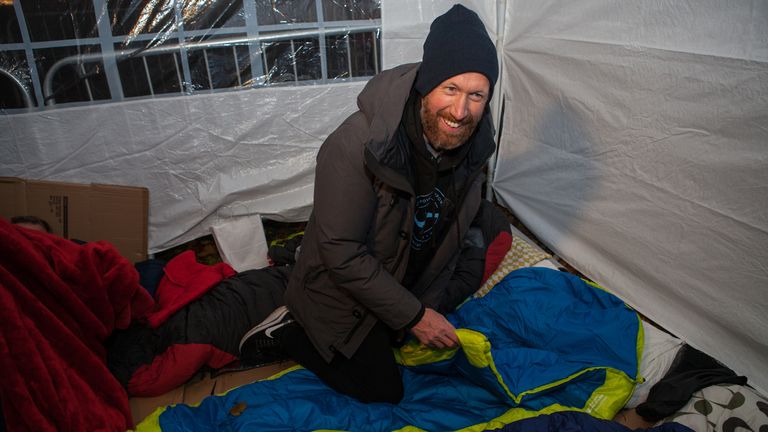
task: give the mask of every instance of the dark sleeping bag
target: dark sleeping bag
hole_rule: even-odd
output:
[[[260,322],[277,307],[283,304],[283,297],[291,266],[280,266],[242,272],[220,282],[198,299],[190,303],[172,315],[157,328],[135,323],[128,329],[114,332],[107,342],[107,360],[109,369],[132,396],[156,396],[167,392],[183,384],[204,367],[216,370],[239,363],[238,345],[243,334]],[[265,364],[279,359],[263,357],[258,364]]]

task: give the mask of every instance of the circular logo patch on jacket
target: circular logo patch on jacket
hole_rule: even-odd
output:
[[[415,250],[421,250],[426,243],[431,239],[434,234],[434,229],[439,219],[441,210],[446,196],[437,187],[433,191],[428,194],[417,196],[414,220],[414,228],[411,240],[411,247]]]

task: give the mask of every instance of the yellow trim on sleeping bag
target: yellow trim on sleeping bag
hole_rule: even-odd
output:
[[[490,342],[484,334],[470,329],[457,329],[462,351],[471,365],[479,369],[488,369],[494,376],[499,385],[514,403],[519,404],[526,395],[534,394],[554,388],[570,381],[585,373],[595,370],[604,370],[606,375],[605,382],[595,390],[582,409],[555,404],[538,411],[533,411],[515,407],[491,422],[509,422],[548,413],[568,410],[585,412],[602,419],[612,419],[615,415],[627,402],[639,377],[630,377],[622,371],[608,367],[597,367],[587,368],[554,382],[516,394],[512,393],[498,370],[493,358]],[[458,353],[460,349],[435,350],[422,345],[417,341],[413,340],[395,352],[397,361],[405,366],[416,366],[432,364],[451,359]],[[637,350],[638,356],[642,353],[643,343],[643,330],[641,324],[637,336]],[[481,430],[487,425],[477,425],[464,430],[470,431]]]
[[[638,325],[638,329],[636,342],[637,352],[636,350],[637,360],[637,374],[634,378],[634,385],[645,382],[645,377],[642,376],[640,369],[640,365],[642,361],[642,356],[644,349],[644,324],[639,314],[637,314]],[[612,291],[590,280],[583,278],[581,278],[584,282],[593,287],[608,293],[615,295]],[[624,302],[625,308],[635,311],[635,309]],[[625,400],[624,404],[629,401],[632,391]]]

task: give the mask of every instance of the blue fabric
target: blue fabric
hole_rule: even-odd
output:
[[[637,336],[640,324],[637,315],[615,296],[605,291],[590,286],[573,274],[542,268],[524,268],[511,273],[499,283],[484,297],[470,301],[448,318],[456,328],[468,328],[484,334],[491,343],[494,361],[511,393],[517,395],[563,379],[592,367],[607,367],[622,371],[632,380],[637,375]],[[570,380],[568,391],[542,394],[536,393],[524,396],[519,403],[528,408],[537,410],[556,402],[567,406],[580,407],[605,380],[605,370],[588,371],[577,380]],[[482,378],[486,385],[498,388],[498,380],[487,372]],[[468,375],[473,368],[465,359],[460,366]]]
[[[381,403],[364,404],[328,389],[314,374],[304,369],[291,372],[276,380],[262,381],[235,389],[222,396],[206,398],[198,408],[182,405],[169,409],[160,416],[160,424],[163,431],[272,431],[325,429],[359,431],[393,431],[412,424],[426,430],[451,430],[480,423],[503,414],[509,407],[488,391],[458,377],[418,374],[403,368],[406,397],[398,406]],[[248,407],[238,416],[231,415],[230,410],[242,401],[247,401]]]
[[[581,409],[586,401],[605,381],[607,367],[614,368],[630,382],[637,372],[637,339],[639,322],[635,313],[614,296],[592,287],[572,275],[547,269],[523,269],[512,273],[483,298],[471,300],[448,317],[458,328],[473,329],[483,342],[487,339],[499,377],[488,367],[479,366],[460,351],[450,358],[430,364],[402,368],[405,396],[400,405],[380,404],[363,404],[328,388],[312,373],[301,368],[273,380],[261,381],[235,389],[222,396],[206,398],[198,407],[179,405],[169,408],[158,417],[162,431],[275,430],[319,430],[390,431],[412,426],[425,430],[455,430],[485,423],[517,407],[515,413],[523,412],[519,418],[531,416],[524,414],[557,403],[558,409]],[[632,391],[630,384],[599,399],[618,400],[616,411]],[[561,380],[560,385],[542,390],[538,387]],[[232,409],[243,402],[247,409],[233,413]]]
[[[533,418],[518,421],[495,430],[499,432],[617,432],[639,432],[643,431],[650,432],[695,432],[688,427],[678,423],[667,423],[654,427],[646,429],[630,429],[618,423],[595,418],[587,414],[579,412],[559,412],[548,415],[544,415]]]
[[[139,274],[140,278],[139,284],[148,291],[150,295],[154,296],[158,286],[164,275],[164,269],[166,262],[162,260],[154,259],[150,259],[135,263],[135,267]]]

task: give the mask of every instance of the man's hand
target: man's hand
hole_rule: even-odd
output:
[[[419,322],[409,330],[423,345],[433,348],[444,349],[458,347],[459,341],[455,327],[441,314],[430,308],[426,308],[423,316]]]

